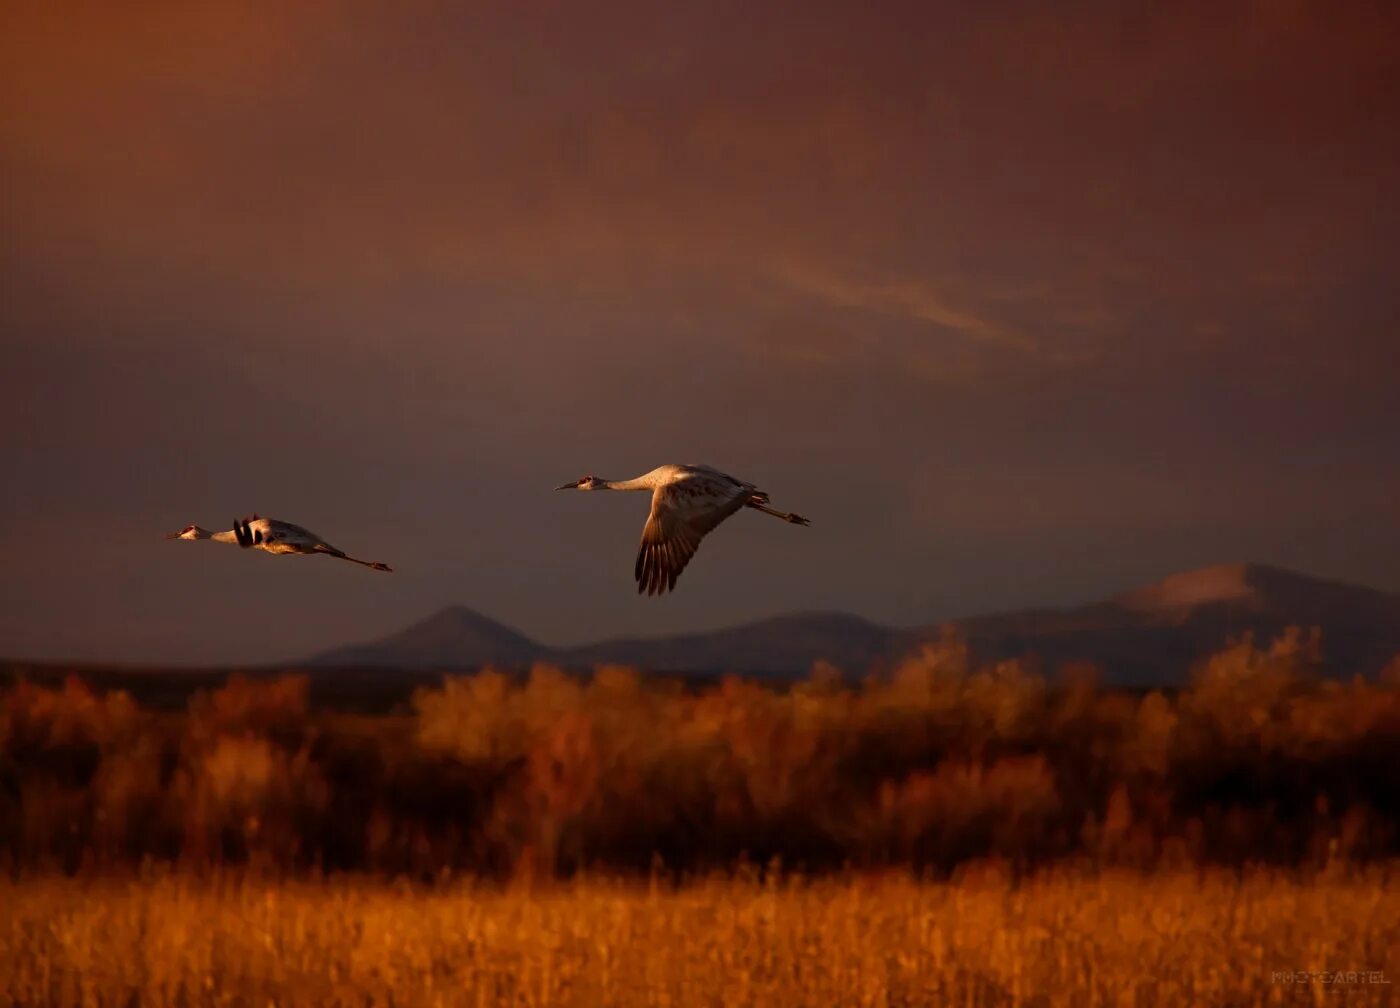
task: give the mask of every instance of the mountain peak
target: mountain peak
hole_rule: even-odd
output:
[[[509,633],[517,632],[480,612],[465,605],[456,604],[443,607],[409,627],[404,632],[434,628],[453,629],[451,630],[472,629],[494,631],[503,630]]]
[[[1396,597],[1370,588],[1315,577],[1281,567],[1255,562],[1239,562],[1215,565],[1170,575],[1162,580],[1126,592],[1111,600],[1122,608],[1139,613],[1185,613],[1202,606],[1224,605],[1253,612],[1287,614],[1298,619],[1358,621],[1370,622],[1380,614],[1394,614]]]
[[[1247,562],[1214,565],[1173,574],[1159,581],[1133,589],[1118,596],[1113,600],[1124,608],[1141,612],[1188,609],[1204,604],[1257,601],[1257,586],[1260,572],[1280,570]]]
[[[425,618],[384,639],[335,649],[311,659],[311,664],[350,666],[402,665],[410,667],[458,667],[469,664],[528,664],[547,650],[516,630],[463,605],[451,605],[438,610]]]

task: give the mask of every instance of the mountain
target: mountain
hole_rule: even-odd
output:
[[[314,666],[424,668],[461,668],[490,663],[509,666],[527,665],[549,651],[517,631],[464,606],[449,606],[396,633],[377,641],[340,647],[320,654],[302,664]]]
[[[1290,625],[1322,627],[1325,656],[1339,674],[1372,673],[1400,651],[1400,596],[1256,563],[1235,563],[1179,573],[1094,603],[1070,608],[1021,610],[955,621],[980,662],[1036,654],[1048,670],[1068,661],[1090,661],[1104,668],[1107,681],[1121,686],[1183,682],[1192,665],[1236,635],[1249,631],[1266,641]],[[942,625],[907,628],[886,627],[843,612],[797,613],[718,630],[666,636],[616,639],[570,648],[545,646],[466,607],[449,607],[383,640],[334,649],[298,664],[336,668],[465,669],[488,663],[520,668],[540,659],[579,669],[608,661],[664,672],[737,672],[762,675],[804,674],[818,658],[855,673],[894,659],[943,633]]]
[[[1205,610],[1251,613],[1261,616],[1286,614],[1297,622],[1361,626],[1400,617],[1400,597],[1370,588],[1313,577],[1270,565],[1254,563],[1238,563],[1209,567],[1173,575],[1159,582],[1124,593],[1113,601],[1122,608],[1169,620]]]
[[[488,664],[517,667],[542,659],[577,668],[603,663],[630,664],[656,671],[676,672],[734,670],[758,674],[782,674],[806,670],[817,657],[850,668],[862,667],[892,649],[900,633],[845,613],[799,613],[720,630],[663,637],[618,639],[571,648],[555,648],[538,642],[469,608],[454,605],[381,640],[335,648],[294,664],[308,667],[438,669],[468,668]]]
[[[1324,655],[1330,667],[1339,673],[1374,672],[1400,651],[1400,596],[1256,563],[1220,564],[1176,574],[1089,605],[1059,610],[1030,610],[971,618],[958,624],[974,653],[982,660],[1000,660],[1034,652],[1048,669],[1068,661],[1089,661],[1101,666],[1115,684],[1134,685],[1181,682],[1198,660],[1220,648],[1228,639],[1251,631],[1260,642],[1267,642],[1290,626],[1322,627]]]
[[[731,670],[770,675],[806,671],[817,658],[847,669],[861,669],[894,651],[901,633],[849,614],[837,612],[812,612],[780,616],[731,628],[665,637],[618,639],[566,650],[558,656],[569,665],[592,665],[601,662],[615,662],[660,671]]]

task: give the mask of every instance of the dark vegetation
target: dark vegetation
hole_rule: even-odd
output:
[[[655,678],[615,665],[578,677],[543,664],[514,677],[489,669],[420,686],[399,714],[365,715],[318,705],[308,676],[244,677],[189,693],[182,710],[158,690],[145,705],[107,675],[96,688],[75,675],[60,682],[15,678],[0,693],[0,865],[11,873],[129,871],[157,861],[201,871],[233,865],[266,872],[360,871],[428,878],[461,871],[490,875],[569,874],[579,870],[700,872],[746,860],[817,870],[894,865],[942,873],[969,859],[997,858],[1020,870],[1059,860],[1141,865],[1267,862],[1301,866],[1378,859],[1400,854],[1400,662],[1372,680],[1332,681],[1317,677],[1319,640],[1294,630],[1266,647],[1247,639],[1223,649],[1195,671],[1190,687],[1171,694],[1100,690],[1090,667],[1063,667],[1048,681],[1020,661],[975,668],[956,637],[857,684],[821,663],[802,682],[775,685],[734,678],[701,683]],[[138,685],[152,686],[154,673],[129,672]]]

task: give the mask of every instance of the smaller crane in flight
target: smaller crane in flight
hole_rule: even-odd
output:
[[[259,517],[256,513],[241,521],[235,521],[233,529],[228,531],[211,532],[196,525],[190,525],[178,532],[167,534],[166,539],[200,540],[209,539],[217,542],[234,543],[245,549],[252,548],[275,554],[327,555],[381,571],[391,572],[392,568],[383,563],[365,561],[350,556],[303,527],[279,520]]]

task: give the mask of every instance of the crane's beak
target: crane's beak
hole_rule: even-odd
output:
[[[183,530],[175,532],[169,533],[164,536],[165,540],[179,539],[183,534]]]
[[[575,481],[556,487],[555,491],[570,489],[576,489],[582,481]]]

